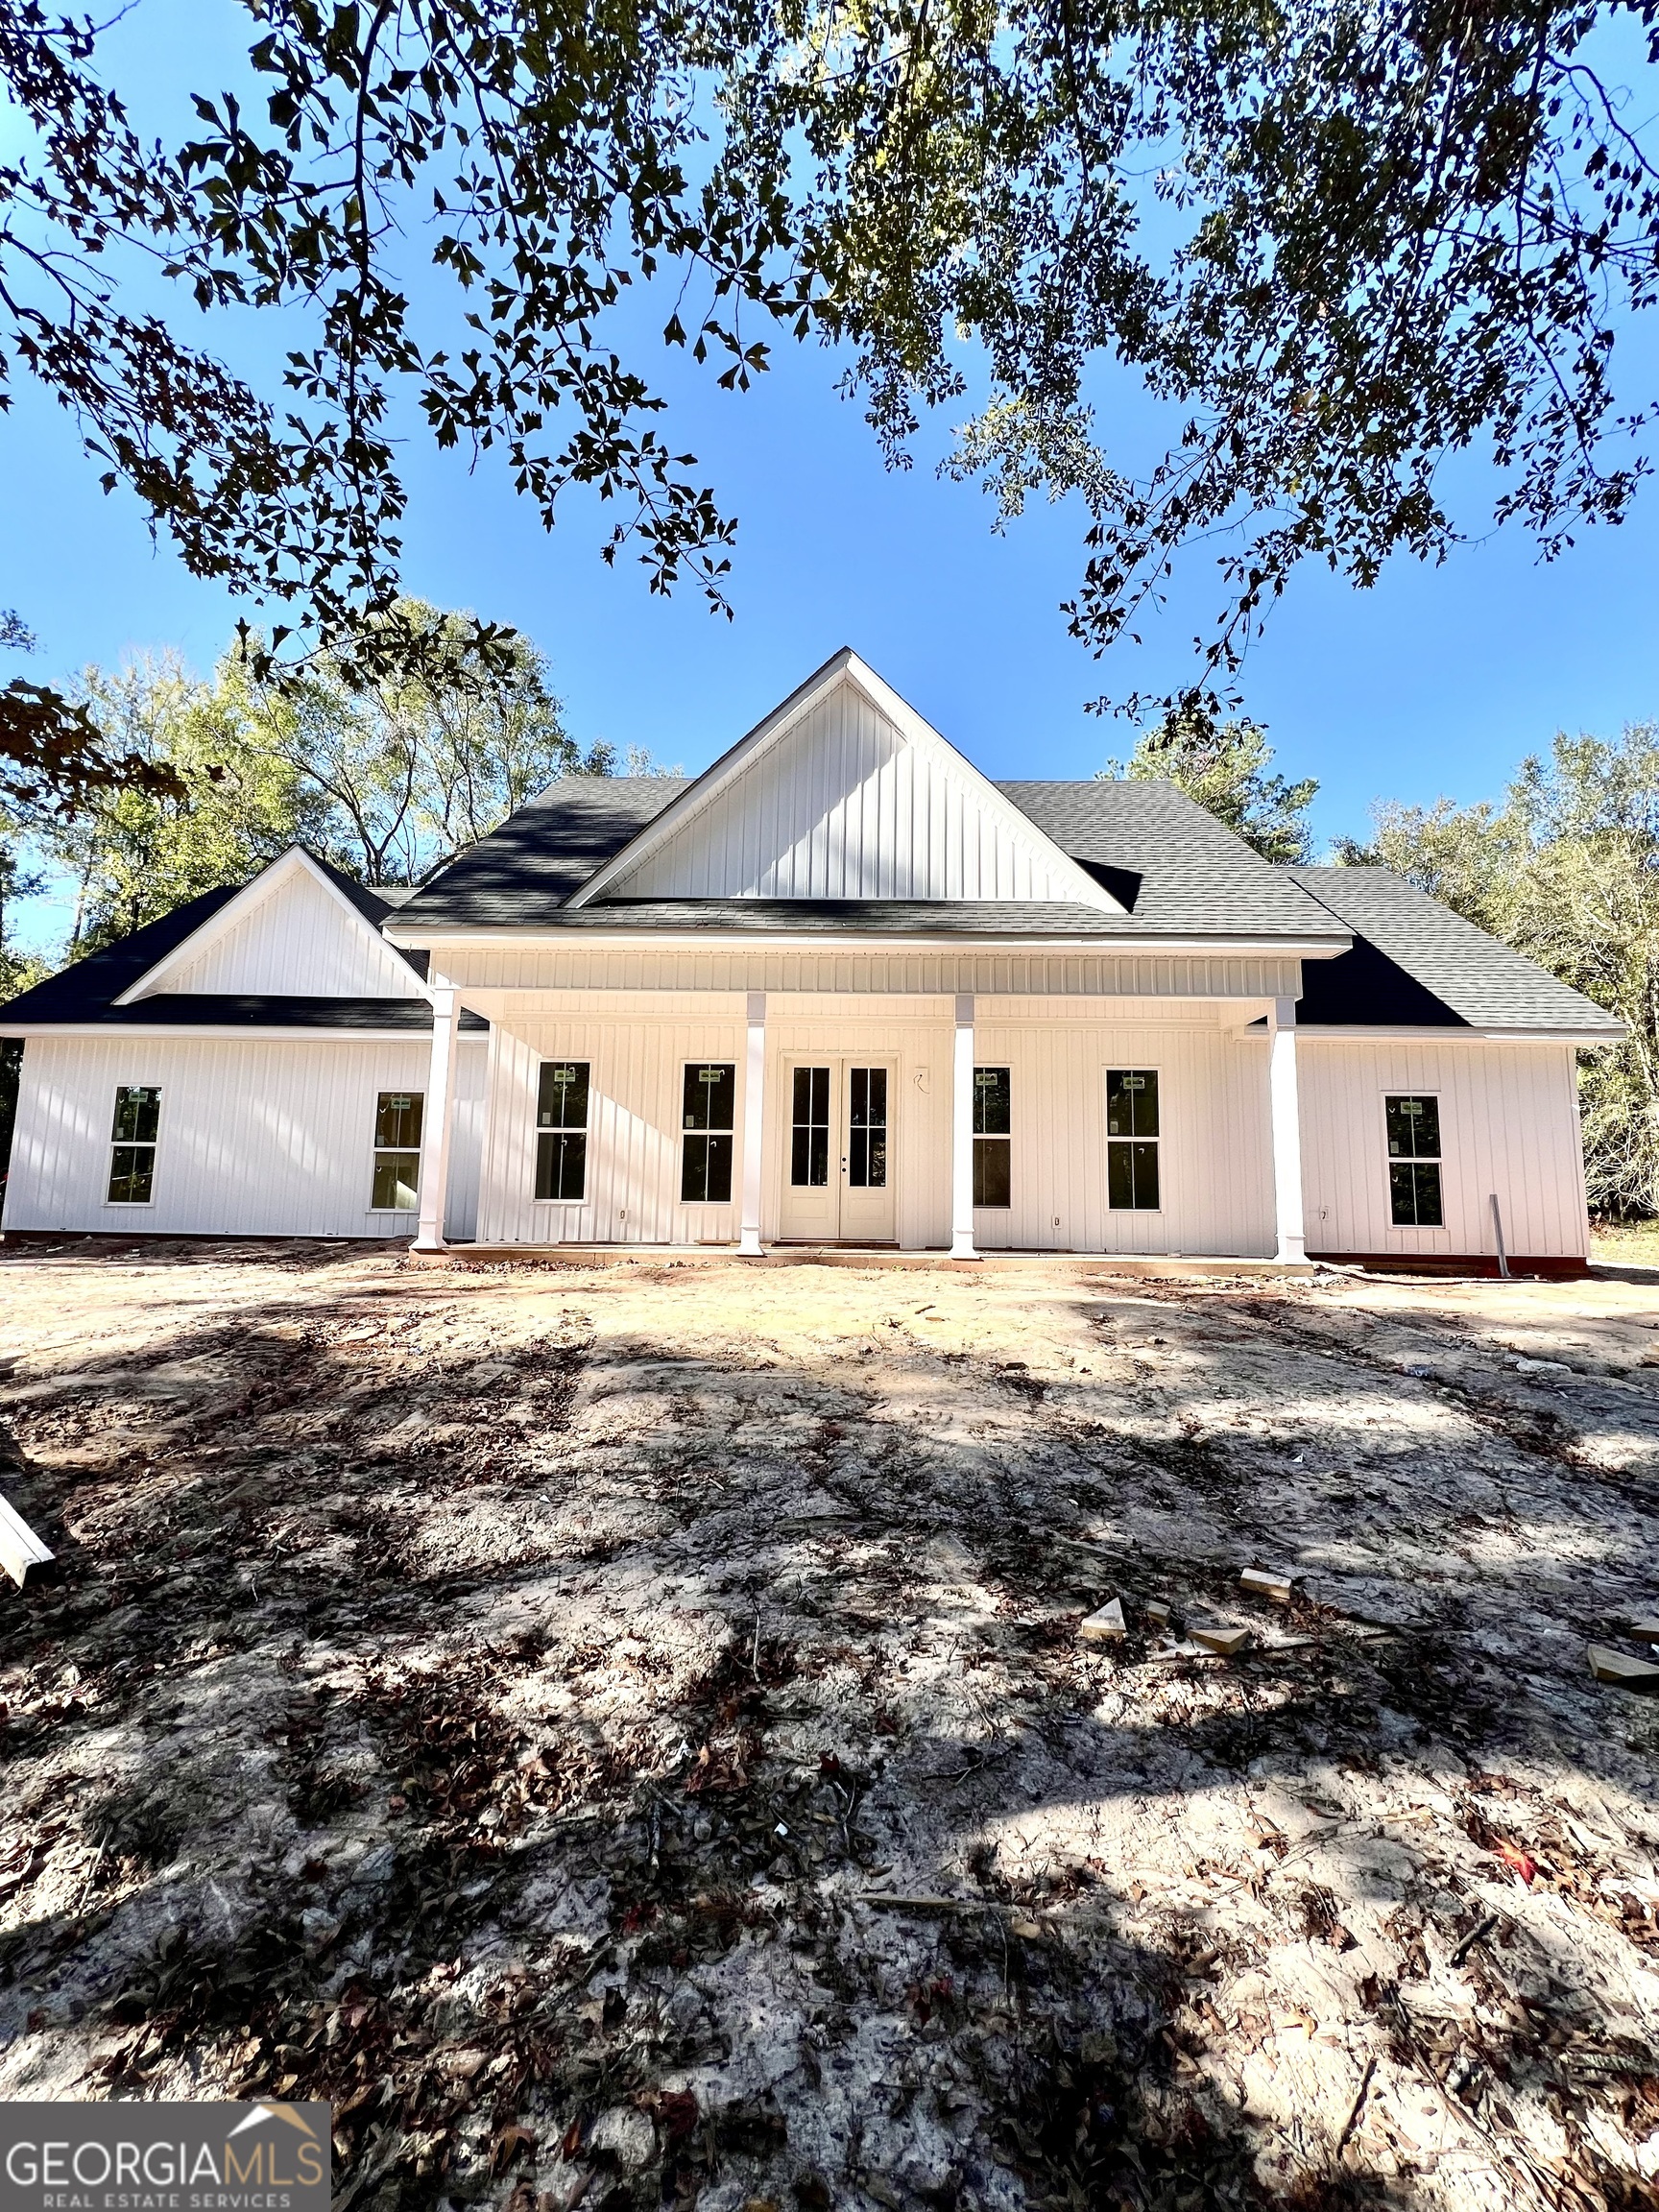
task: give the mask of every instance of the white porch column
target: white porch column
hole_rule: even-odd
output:
[[[1276,998],[1268,1019],[1270,1111],[1273,1149],[1277,1238],[1276,1258],[1282,1262],[1303,1262],[1306,1257],[1304,1223],[1295,1018],[1296,1000],[1286,998]]]
[[[955,1000],[955,1028],[953,1064],[952,1193],[952,1259],[977,1259],[974,1238],[974,999],[973,994],[958,994]]]
[[[423,1113],[420,1181],[419,1225],[413,1250],[437,1251],[444,1249],[444,1226],[452,1134],[460,1010],[454,989],[443,986],[433,991],[433,1024],[430,1066]]]
[[[762,1149],[764,1100],[766,993],[751,991],[747,996],[747,1053],[744,1104],[740,1239],[738,1249],[743,1256],[761,1256],[760,1230],[762,1188]]]

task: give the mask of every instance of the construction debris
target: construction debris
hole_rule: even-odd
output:
[[[1293,1595],[1296,1577],[1290,1574],[1247,1567],[1239,1577],[1241,1586],[1255,1594],[1267,1597],[1280,1603],[1289,1603]]]
[[[1082,1621],[1077,1632],[1084,1641],[1102,1642],[1122,1639],[1128,1632],[1121,1599],[1114,1597]]]
[[[387,1248],[150,1246],[118,1267],[0,1251],[0,1466],[18,1512],[74,1541],[0,1607],[0,2099],[328,2099],[341,2212],[1038,2212],[1042,2206],[1520,2212],[1651,2203],[1659,2178],[1659,1710],[1588,1677],[1583,1640],[1652,1616],[1650,1528],[1659,1485],[1652,1294],[1639,1285],[1134,1278],[1070,1261],[932,1275],[926,1321],[889,1328],[905,1276],[848,1266],[409,1269]],[[1295,1551],[1318,1592],[1271,1616],[1238,1583]],[[1233,1608],[1260,1623],[1245,1658],[1171,1637],[1172,1613],[1234,1636]],[[1122,1604],[1126,1642],[1077,1635],[1108,1591]],[[1572,1360],[1574,1374],[1519,1378],[1506,1350]],[[1589,1575],[1606,1626],[1579,1621]]]
[[[30,1569],[50,1563],[55,1555],[34,1530],[4,1498],[0,1496],[0,1563],[19,1588],[23,1587]]]
[[[1605,1646],[1590,1645],[1587,1653],[1591,1671],[1597,1680],[1634,1689],[1659,1689],[1659,1664],[1649,1659],[1641,1659]]]
[[[1173,1607],[1166,1600],[1147,1600],[1143,1609],[1149,1621],[1160,1626],[1167,1626],[1173,1619]]]
[[[1247,1646],[1251,1639],[1251,1630],[1247,1627],[1212,1624],[1189,1623],[1189,1640],[1205,1649],[1222,1656],[1234,1656]]]

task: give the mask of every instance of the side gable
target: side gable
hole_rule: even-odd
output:
[[[610,899],[728,899],[1064,902],[1119,915],[1123,906],[850,651],[844,651],[685,791],[568,900],[572,909]]]
[[[156,995],[262,996],[292,995],[315,998],[423,999],[427,994],[410,963],[379,933],[378,919],[392,909],[360,885],[351,884],[298,846],[279,857],[126,987],[114,1003],[128,1005]]]

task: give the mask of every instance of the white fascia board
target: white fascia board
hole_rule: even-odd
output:
[[[1439,1044],[1548,1044],[1585,1047],[1620,1043],[1629,1033],[1626,1024],[1571,1030],[1471,1024],[1466,1026],[1329,1024],[1297,1023],[1294,1032],[1301,1041],[1405,1041]]]
[[[849,648],[843,648],[698,778],[565,901],[568,908],[584,907],[648,858],[772,748],[841,681],[851,681],[912,745],[944,757],[950,771],[964,778],[975,802],[1000,821],[1012,835],[1040,849],[1076,888],[1079,902],[1107,913],[1123,914],[1128,911],[988,780],[984,775]]]
[[[445,931],[423,930],[405,939],[388,932],[387,942],[430,950],[434,955],[470,950],[581,950],[649,951],[657,950],[735,951],[750,948],[830,950],[845,949],[884,951],[1068,952],[1153,957],[1167,955],[1302,959],[1334,957],[1352,949],[1352,936],[1263,941],[1187,937],[1046,936],[1033,932],[980,938],[956,934],[830,932],[805,933],[718,930],[553,930],[527,925],[520,928],[493,927]]]
[[[0,1022],[0,1037],[27,1039],[85,1038],[114,1039],[121,1038],[288,1043],[391,1044],[430,1044],[430,1031],[426,1028],[379,1030],[355,1028],[123,1022],[119,1023],[91,1022],[23,1024]],[[487,1044],[489,1032],[464,1031],[457,1038],[462,1045]]]
[[[111,1001],[114,1005],[129,1005],[153,993],[170,972],[187,965],[212,943],[234,927],[296,873],[308,874],[349,917],[352,924],[383,947],[388,941],[301,846],[293,846],[267,866],[233,897]],[[431,997],[427,985],[411,971],[417,996]]]

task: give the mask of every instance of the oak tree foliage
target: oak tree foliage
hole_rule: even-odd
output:
[[[1498,516],[1521,519],[1551,552],[1586,522],[1618,521],[1637,489],[1645,393],[1622,400],[1612,368],[1619,325],[1655,297],[1659,203],[1647,96],[1627,102],[1602,58],[1623,24],[1659,40],[1654,0],[1223,0],[1202,9],[1151,0],[597,0],[557,11],[537,0],[252,0],[246,83],[197,89],[195,131],[177,146],[144,136],[100,64],[101,29],[36,0],[0,0],[0,72],[24,129],[0,167],[0,367],[36,378],[73,412],[106,485],[126,484],[190,569],[267,608],[258,672],[316,649],[354,658],[367,680],[418,666],[425,645],[396,618],[404,493],[395,426],[412,413],[442,445],[495,454],[547,524],[573,483],[615,505],[605,558],[633,543],[660,591],[687,581],[725,607],[733,522],[666,435],[646,361],[617,348],[612,311],[631,285],[662,300],[662,333],[739,388],[764,369],[773,333],[833,344],[889,460],[906,462],[922,412],[989,396],[962,429],[951,466],[983,478],[1007,515],[1033,493],[1080,495],[1090,519],[1072,630],[1099,653],[1162,591],[1181,546],[1225,532],[1223,605],[1203,648],[1204,682],[1225,677],[1297,563],[1312,558],[1365,585],[1395,550],[1441,559],[1459,533],[1441,488],[1446,457],[1479,445],[1496,465]],[[1171,410],[1168,448],[1144,467],[1115,445],[1090,409],[1092,369],[1118,362]],[[279,310],[303,325],[277,390],[261,390],[222,358],[215,313]],[[69,713],[54,736],[27,690],[6,707],[0,744],[28,777],[66,775],[85,733]],[[180,312],[157,313],[129,276],[141,263],[172,284]],[[481,623],[476,652],[511,649]],[[444,280],[413,282],[416,254]]]

